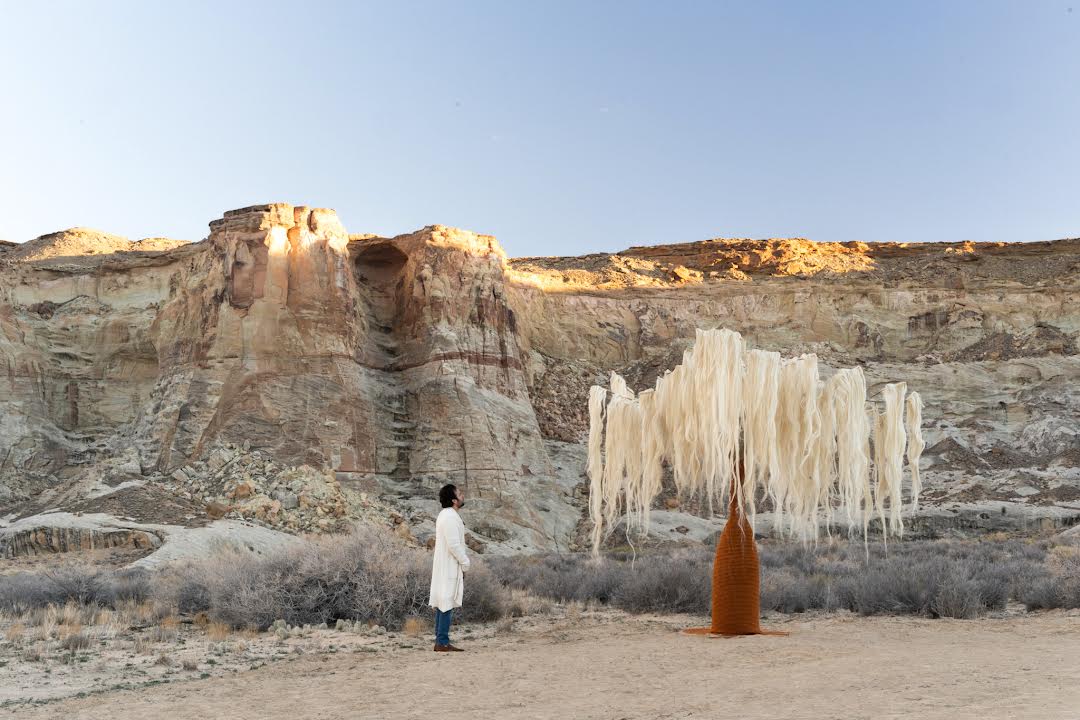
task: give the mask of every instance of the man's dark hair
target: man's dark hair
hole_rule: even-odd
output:
[[[452,507],[456,494],[457,487],[452,484],[447,484],[442,487],[439,492],[439,498],[442,508],[447,508]]]

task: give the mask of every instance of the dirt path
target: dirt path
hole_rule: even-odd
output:
[[[1077,720],[1080,716],[1080,615],[1056,612],[1007,619],[964,621],[829,616],[780,622],[792,636],[719,639],[683,636],[675,632],[685,618],[628,618],[611,612],[570,620],[523,622],[518,630],[471,642],[467,653],[449,655],[413,650],[367,655],[307,657],[225,677],[111,692],[12,711],[22,718],[192,719],[413,718],[608,720],[698,718],[887,720],[896,718]]]

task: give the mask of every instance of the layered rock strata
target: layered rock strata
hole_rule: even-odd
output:
[[[227,212],[203,242],[128,241],[83,229],[46,236],[22,245],[0,244],[0,429],[0,511],[23,516],[48,509],[86,507],[148,486],[173,492],[186,510],[162,521],[198,524],[228,513],[291,531],[333,531],[372,503],[393,508],[404,535],[423,542],[432,530],[433,491],[445,481],[462,485],[471,499],[466,510],[477,548],[500,552],[570,546],[580,525],[587,388],[616,368],[639,390],[675,364],[697,327],[731,327],[757,346],[793,354],[816,351],[826,366],[863,365],[875,391],[885,381],[906,380],[926,401],[925,501],[969,524],[999,527],[1001,515],[1061,526],[1080,514],[1080,357],[1077,353],[1080,243],[834,244],[795,240],[727,240],[638,248],[614,255],[508,260],[493,237],[437,226],[393,238],[348,234],[332,211],[274,204]],[[303,495],[314,499],[308,515],[285,507]],[[664,510],[677,514],[694,509],[669,497]],[[239,459],[222,470],[222,453]]]

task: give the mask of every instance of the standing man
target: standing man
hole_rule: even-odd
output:
[[[464,524],[457,511],[464,505],[464,495],[454,484],[447,484],[440,489],[439,498],[442,509],[436,520],[435,543],[429,603],[435,610],[435,652],[459,652],[463,650],[450,644],[449,633],[453,609],[462,605],[464,575],[470,564],[466,551]]]

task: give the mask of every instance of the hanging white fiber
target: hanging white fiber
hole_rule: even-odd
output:
[[[742,495],[742,487],[733,482],[737,474],[736,468],[741,456],[741,422],[745,376],[744,358],[746,350],[744,340],[739,333],[724,328],[715,332],[717,340],[715,366],[712,381],[718,388],[717,406],[718,452],[714,492],[719,489],[719,495],[725,507],[732,491]],[[743,507],[742,497],[739,497],[739,508]]]
[[[768,486],[769,478],[778,476],[780,471],[777,444],[775,439],[776,419],[779,400],[781,357],[779,353],[754,349],[748,352],[745,359],[746,366],[744,375],[742,419],[744,476],[739,501],[747,511],[751,526],[755,526],[756,509],[755,488]]]
[[[636,486],[639,482],[641,471],[641,416],[640,407],[622,377],[613,372],[611,376],[611,391],[606,410],[605,457],[604,461],[602,490],[604,523],[613,529],[628,494],[635,491],[630,485]]]
[[[811,457],[812,484],[816,494],[811,498],[805,511],[808,517],[804,529],[812,531],[814,539],[817,540],[820,524],[818,520],[819,510],[824,512],[825,528],[830,535],[833,522],[833,510],[832,501],[837,475],[836,457],[837,451],[837,403],[839,388],[835,376],[823,384],[819,384],[817,399],[818,434],[816,441],[811,444],[813,449]]]
[[[839,506],[844,515],[849,535],[853,534],[857,520],[861,520],[863,535],[865,539],[872,503],[869,445],[871,426],[866,407],[866,385],[864,373],[860,367],[839,370],[830,380],[835,386],[834,404],[836,433],[837,473],[836,494]]]
[[[883,534],[887,539],[888,529],[885,513],[884,497],[887,492],[887,486],[883,473],[883,469],[886,465],[884,432],[885,422],[884,415],[871,408],[870,413],[872,418],[873,458],[874,479],[873,486],[873,509],[881,521]]]
[[[904,398],[906,391],[906,382],[886,384],[882,392],[885,405],[884,412],[879,416],[880,432],[875,435],[875,456],[880,464],[877,468],[878,486],[875,501],[879,513],[883,519],[887,500],[889,531],[897,535],[902,535],[903,529],[901,513],[902,503],[902,472],[906,435],[904,428]]]
[[[911,513],[916,512],[921,491],[921,480],[919,464],[925,445],[925,441],[922,434],[922,415],[923,403],[918,392],[913,391],[908,396],[906,404],[907,457],[911,476]]]
[[[739,423],[743,344],[740,334],[727,330],[709,331],[697,330],[695,345],[685,359],[685,371],[677,379],[680,385],[671,396],[683,413],[683,431],[675,438],[686,443],[681,456],[691,461],[684,468],[682,480],[693,495],[704,494],[712,512],[715,499],[726,497],[733,475],[739,436]]]
[[[697,331],[695,346],[683,354],[683,363],[658,381],[654,392],[659,427],[666,428],[666,435],[660,444],[673,472],[676,487],[681,495],[704,496],[712,513],[715,501],[727,498],[735,470],[739,447],[744,343],[740,334],[728,330]]]
[[[593,551],[597,553],[605,530],[612,530],[625,510],[626,532],[648,533],[651,506],[660,492],[665,464],[671,469],[678,495],[704,496],[710,507],[735,491],[735,507],[752,519],[756,512],[756,493],[763,490],[773,503],[778,531],[816,539],[822,522],[830,529],[836,512],[852,535],[861,520],[864,539],[872,512],[880,516],[885,534],[902,534],[901,493],[905,446],[912,471],[913,506],[922,488],[917,463],[924,446],[920,432],[922,402],[914,392],[905,404],[906,383],[894,383],[884,387],[884,413],[868,407],[865,376],[860,368],[838,370],[824,384],[818,379],[818,359],[813,353],[786,361],[776,352],[748,351],[740,334],[727,330],[697,331],[695,346],[683,353],[682,363],[657,379],[655,387],[635,395],[620,375],[611,373],[610,389],[592,388],[589,399],[590,426],[587,470],[590,488],[589,515],[593,522]],[[871,484],[870,431],[873,437],[874,476]],[[741,484],[732,483],[741,462],[744,472]]]
[[[604,413],[607,391],[602,386],[591,386],[589,397],[589,409],[590,425],[588,443],[587,473],[590,483],[589,510],[591,520],[593,524],[592,533],[593,554],[598,556],[603,527],[603,513],[602,509],[603,491],[603,445]]]
[[[807,518],[806,499],[808,495],[816,496],[816,491],[812,486],[812,476],[809,470],[812,451],[811,444],[817,434],[817,356],[811,354],[784,361],[781,366],[779,396],[775,437],[779,462],[779,472],[769,478],[768,494],[772,500],[778,528],[783,528],[786,519],[791,531],[804,535]]]
[[[634,498],[637,508],[628,508],[628,515],[633,510],[637,511],[641,532],[646,535],[649,526],[652,503],[662,489],[663,461],[664,446],[663,439],[667,433],[662,425],[663,419],[657,409],[655,390],[644,390],[639,395],[639,402],[641,410],[642,435],[641,452],[641,478],[639,490]]]

